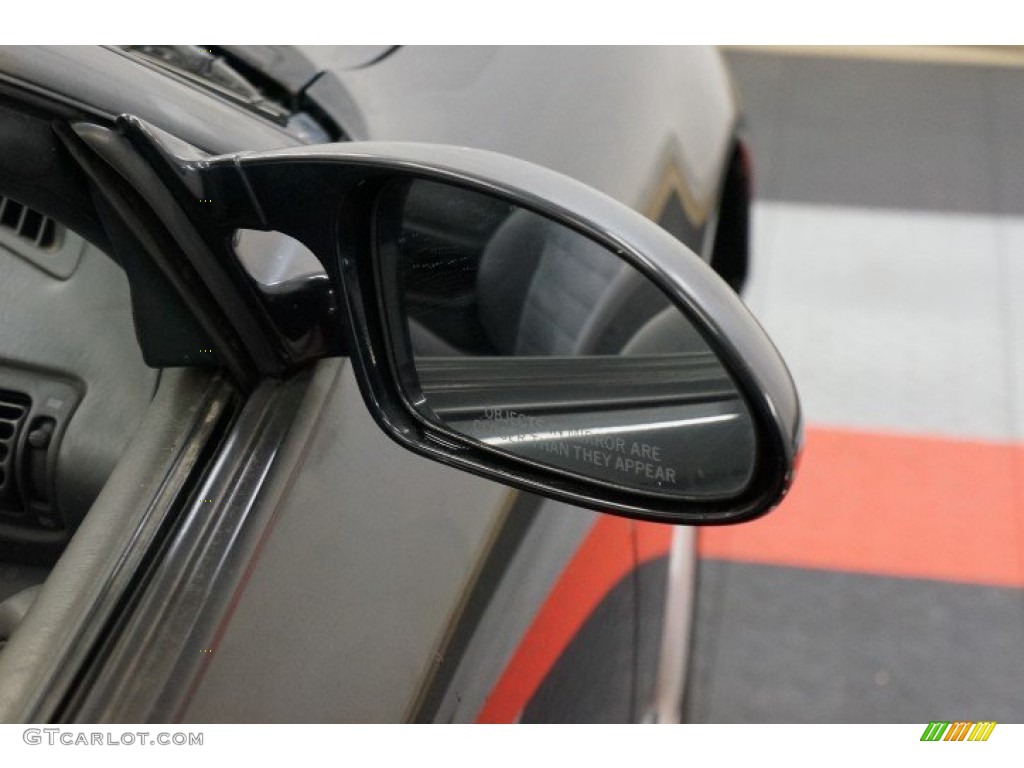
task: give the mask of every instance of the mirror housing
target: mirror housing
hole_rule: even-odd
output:
[[[391,143],[352,143],[207,157],[136,118],[121,117],[116,141],[126,141],[146,160],[207,248],[187,258],[218,262],[193,264],[195,272],[230,276],[248,312],[243,325],[265,329],[278,358],[274,373],[325,353],[350,355],[370,414],[391,438],[417,454],[512,486],[590,508],[653,521],[689,524],[735,523],[757,517],[778,504],[791,484],[802,440],[801,412],[795,385],[777,349],[737,295],[691,250],[640,214],[580,182],[531,163],[488,152],[447,146]],[[752,437],[748,446],[726,439],[724,456],[734,447],[750,465],[742,483],[710,490],[693,480],[685,490],[675,490],[655,478],[651,484],[621,482],[614,477],[508,450],[422,406],[422,392],[409,385],[438,375],[436,362],[416,363],[394,295],[395,265],[387,266],[388,243],[396,239],[394,189],[415,182],[461,191],[538,217],[606,251],[656,289],[710,351],[743,407]],[[302,311],[316,306],[315,318],[283,333],[258,286],[245,272],[232,249],[242,231],[271,231],[293,239],[322,263],[324,275],[305,275],[298,287],[329,286],[326,295],[302,299]],[[75,126],[78,137],[101,155],[112,139],[94,126]],[[502,357],[489,376],[502,378],[514,397],[509,371],[537,361]],[[627,356],[602,360],[628,379],[643,363]],[[290,295],[279,289],[273,297],[278,314]],[[153,190],[138,189],[148,199]]]

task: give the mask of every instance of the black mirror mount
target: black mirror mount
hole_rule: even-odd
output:
[[[800,408],[795,386],[776,348],[738,297],[703,261],[663,230],[622,204],[570,178],[525,162],[487,152],[435,145],[351,143],[216,157],[189,156],[139,119],[122,117],[120,128],[194,214],[207,242],[227,250],[238,230],[276,231],[298,241],[320,260],[341,315],[323,302],[321,350],[351,355],[368,408],[387,434],[411,451],[487,478],[591,508],[659,522],[694,524],[733,523],[758,517],[778,503],[790,485],[802,439]],[[561,348],[535,350],[516,336],[522,324],[499,322],[524,305],[505,300],[523,289],[519,283],[545,279],[580,254],[592,272],[607,278]],[[495,238],[514,238],[504,251],[532,268],[513,269],[489,284],[479,276],[497,262]],[[570,252],[560,262],[548,251]]]

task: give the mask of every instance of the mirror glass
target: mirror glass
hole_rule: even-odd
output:
[[[747,405],[721,361],[688,318],[655,283],[610,249],[565,225],[486,194],[428,179],[394,183],[383,194],[377,220],[378,257],[385,315],[405,396],[422,417],[491,448],[560,471],[633,491],[678,498],[725,498],[740,494],[751,480],[756,456],[755,432]]]

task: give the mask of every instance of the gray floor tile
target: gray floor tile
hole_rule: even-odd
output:
[[[691,722],[889,722],[906,723],[964,719],[1021,722],[1024,718],[1024,656],[1021,652],[1024,603],[1018,590],[785,568],[720,561],[702,561],[689,710]]]
[[[931,65],[835,58],[789,57],[731,51],[727,56],[737,80],[761,173],[758,191],[763,198],[867,206],[986,212],[1001,210],[993,174],[1004,159],[1006,142],[1021,143],[1012,135],[1020,124],[1018,95],[1024,86],[1024,72],[973,66]],[[1006,185],[1020,186],[1018,177],[1008,174]]]
[[[1006,441],[1018,434],[1011,416],[1012,385],[1008,354],[1009,318],[999,296],[1024,284],[1024,260],[1007,257],[1010,235],[1024,229],[993,216],[870,209],[768,202],[757,205],[754,222],[755,261],[747,300],[784,355],[796,379],[809,423]],[[1013,274],[1005,274],[1004,257],[1013,265]]]

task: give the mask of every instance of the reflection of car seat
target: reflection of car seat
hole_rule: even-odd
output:
[[[490,240],[481,258],[477,279],[479,313],[482,324],[497,352],[509,355],[546,355],[617,354],[645,322],[669,304],[667,298],[640,272],[602,246],[564,227],[523,210],[512,214]]]
[[[652,318],[640,328],[632,339],[624,346],[622,353],[626,355],[702,353],[711,354],[711,349],[697,331],[693,324],[675,306],[670,306]]]

